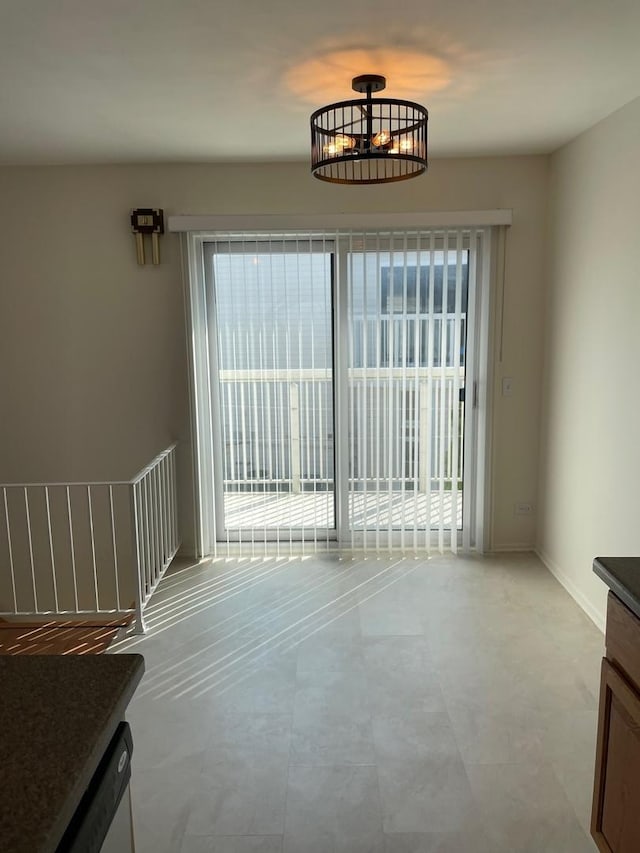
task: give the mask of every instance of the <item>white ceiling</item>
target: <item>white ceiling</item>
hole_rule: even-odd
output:
[[[633,0],[373,0],[366,2],[287,0],[0,0],[0,164],[206,161],[296,159],[308,156],[309,112],[329,101],[352,97],[349,80],[354,73],[382,73],[388,77],[388,96],[419,100],[429,108],[431,154],[437,156],[549,152],[640,94],[640,2]]]

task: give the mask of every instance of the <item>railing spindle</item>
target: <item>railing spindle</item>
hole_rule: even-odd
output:
[[[93,516],[93,511],[91,495],[91,486],[87,485],[87,498],[89,517],[89,525],[91,544],[92,561],[94,584],[96,612],[100,612],[98,587],[97,572],[94,531]]]
[[[178,521],[177,498],[177,487],[176,464],[176,454],[174,449],[171,455],[172,490],[172,502],[173,506],[172,510],[173,522],[173,533],[172,552],[177,549],[179,540]]]
[[[162,564],[161,549],[161,532],[160,505],[158,467],[157,465],[153,467],[152,476],[152,485],[153,495],[155,546],[155,562],[153,574],[153,584],[155,585],[161,569]]]
[[[35,570],[32,539],[31,522],[29,503],[28,498],[27,488],[25,485],[24,490],[24,497],[29,548],[31,572],[33,589],[34,607],[36,612],[39,610],[36,586]]]
[[[9,515],[7,497],[7,491],[6,487],[3,487],[3,494],[6,524],[9,561],[14,607],[15,612],[18,612],[17,601],[13,555]]]
[[[290,473],[293,493],[301,493],[301,468],[299,402],[299,387],[297,383],[290,383],[289,390],[289,424],[290,446]]]
[[[117,610],[121,611],[119,584],[118,561],[114,512],[113,499],[113,488],[110,484],[108,491],[109,491],[110,519],[112,539],[114,574]]]
[[[169,556],[168,527],[169,512],[168,507],[168,501],[169,495],[166,478],[167,462],[166,454],[161,460],[160,469],[161,488],[162,498],[162,550],[163,560],[162,565],[164,566]]]
[[[134,541],[133,561],[134,565],[134,587],[136,591],[136,596],[134,604],[136,615],[136,633],[144,633],[145,629],[143,610],[145,599],[143,588],[142,547],[142,539],[140,529],[140,483],[134,482],[131,487],[130,504],[131,519]]]
[[[50,511],[49,492],[48,487],[45,487],[45,496],[47,520],[50,554],[55,607],[56,612],[59,612],[59,608],[57,584],[55,565],[51,519]]]
[[[75,547],[72,515],[70,499],[70,490],[69,486],[66,486],[66,495],[70,548],[74,592],[75,612],[79,613],[79,607],[77,583],[76,565],[75,556]]]
[[[148,509],[149,513],[150,527],[150,592],[155,582],[155,576],[157,560],[157,544],[156,503],[154,485],[154,471],[152,468],[147,476],[148,484],[149,504]]]
[[[170,458],[168,453],[164,458],[163,465],[163,473],[165,496],[165,512],[164,535],[164,559],[168,560],[171,554],[171,523],[172,519],[171,514],[171,492],[169,488],[169,472]]]
[[[152,564],[152,530],[150,512],[149,479],[148,473],[143,477],[144,493],[144,504],[143,515],[145,531],[146,545],[146,563],[145,567],[146,587],[146,595],[150,593],[152,582],[151,574]]]

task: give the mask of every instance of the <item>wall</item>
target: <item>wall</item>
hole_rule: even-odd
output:
[[[188,395],[179,247],[175,234],[162,239],[162,267],[137,267],[127,212],[134,206],[162,206],[166,213],[258,213],[408,211],[514,208],[514,221],[507,244],[502,363],[497,365],[497,388],[502,374],[514,377],[514,396],[495,398],[492,543],[495,548],[530,547],[534,542],[535,517],[514,516],[514,502],[536,500],[544,266],[548,165],[547,157],[434,160],[427,177],[391,186],[349,187],[327,185],[312,179],[305,164],[135,166],[0,168],[0,396],[3,412],[0,422],[0,482],[50,479],[128,477],[174,438],[180,438],[183,526],[187,548],[194,542],[190,523]]]
[[[640,98],[614,114],[553,155],[551,162],[550,267],[541,463],[539,551],[544,560],[598,624],[604,623],[606,588],[590,571],[595,555],[627,555],[640,553],[638,482],[640,471],[640,404],[638,372],[640,361],[640,278],[640,170],[638,166],[638,142],[640,138]]]

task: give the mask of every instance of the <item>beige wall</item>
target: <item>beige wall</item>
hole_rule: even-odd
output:
[[[638,481],[640,473],[640,329],[640,171],[638,160],[640,133],[640,98],[580,136],[551,157],[550,280],[548,308],[538,547],[545,561],[598,623],[603,624],[606,589],[590,570],[595,555],[634,555],[640,553],[640,506]]]
[[[182,440],[183,521],[186,544],[192,544],[188,490],[188,394],[178,238],[169,234],[162,239],[162,267],[137,267],[127,213],[134,206],[162,206],[166,213],[259,213],[408,211],[513,208],[514,223],[508,234],[502,360],[497,366],[496,383],[503,374],[514,378],[513,397],[495,399],[493,544],[496,548],[534,545],[535,517],[514,516],[514,501],[536,501],[545,235],[547,199],[548,159],[540,157],[434,160],[427,177],[392,186],[352,188],[322,184],[309,176],[307,164],[0,168],[0,348],[2,417],[0,421],[0,481],[128,477],[176,436]]]

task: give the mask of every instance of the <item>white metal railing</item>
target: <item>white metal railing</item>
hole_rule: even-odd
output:
[[[333,407],[331,373],[325,369],[271,370],[218,371],[223,405],[225,448],[223,459],[223,483],[226,492],[247,491],[257,488],[297,492],[330,487],[333,483]],[[372,424],[392,405],[396,413],[393,439],[399,448],[403,445],[401,409],[405,409],[405,422],[415,424],[412,436],[405,442],[406,458],[394,453],[390,468],[385,458],[379,465],[375,461],[374,435],[365,434],[360,455],[354,454],[349,475],[349,490],[359,491],[369,483],[378,482],[422,492],[429,490],[427,471],[433,481],[450,483],[455,479],[461,484],[463,474],[464,400],[453,400],[456,373],[460,388],[464,383],[464,367],[417,369],[415,381],[406,381],[400,368],[380,368],[370,372],[365,368],[348,369],[349,407],[355,407],[355,416],[349,415],[349,424],[358,416]],[[375,392],[379,410],[359,411],[367,397],[372,401]],[[439,406],[445,407],[444,434],[440,436]],[[427,413],[430,407],[434,411],[432,432],[427,429]],[[458,430],[453,430],[453,408],[459,406]]]
[[[174,443],[157,456],[130,481],[24,483],[0,484],[0,616],[75,616],[108,615],[113,617],[134,614],[136,632],[144,632],[144,609],[180,545],[177,516],[176,447]]]

